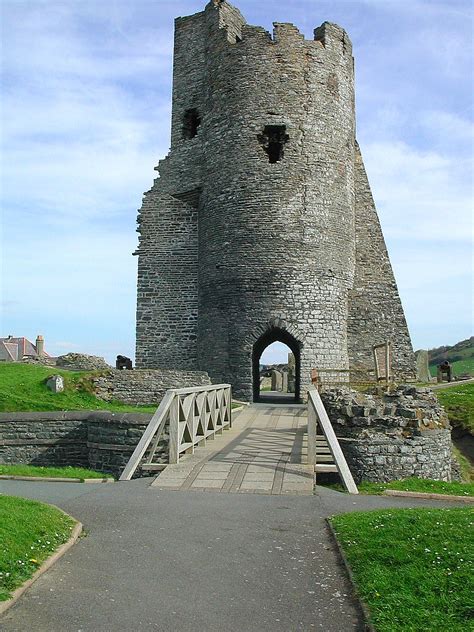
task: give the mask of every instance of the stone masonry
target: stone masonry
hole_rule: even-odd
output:
[[[211,384],[208,374],[204,372],[190,371],[156,370],[135,370],[131,371],[111,370],[92,379],[95,394],[100,398],[106,401],[116,401],[133,405],[158,405],[168,389],[176,389],[199,386],[203,386]]]
[[[208,371],[213,382],[231,382],[235,396],[248,401],[258,396],[258,363],[264,347],[277,340],[287,344],[296,357],[296,396],[308,389],[312,369],[372,371],[372,345],[392,340],[395,378],[415,377],[413,353],[406,322],[355,134],[354,64],[351,42],[342,27],[326,22],[314,30],[314,39],[308,41],[293,24],[275,23],[273,36],[260,27],[248,25],[238,10],[224,0],[211,0],[202,12],[176,20],[170,154],[156,167],[160,175],[144,198],[139,217],[137,328],[136,367]]]
[[[16,413],[0,413],[0,464],[27,464],[43,466],[80,466],[119,476],[146,428],[152,416],[148,414],[81,411],[72,412]],[[168,432],[166,428],[161,438],[154,461],[162,463],[168,463]],[[136,475],[142,474],[138,468]]]
[[[452,479],[451,444],[450,426],[445,412],[430,389],[409,387],[401,387],[392,393],[361,393],[347,388],[335,389],[320,393],[349,466],[356,481],[386,481],[414,477],[448,481]]]

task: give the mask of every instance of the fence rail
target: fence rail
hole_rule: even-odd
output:
[[[227,384],[212,385],[168,390],[134,451],[119,480],[130,480],[144,456],[148,451],[144,469],[152,469],[154,457],[165,426],[169,425],[169,464],[178,463],[181,455],[185,453],[193,453],[195,447],[232,425],[232,399],[231,386]]]
[[[317,451],[318,437],[317,428],[320,427],[324,436],[338,472],[345,487],[350,494],[358,494],[358,490],[338,441],[318,391],[316,389],[308,391],[308,464],[315,466],[317,472]]]

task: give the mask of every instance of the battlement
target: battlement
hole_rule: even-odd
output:
[[[272,33],[260,26],[247,24],[245,19],[238,9],[225,0],[211,0],[202,11],[189,16],[179,17],[175,20],[176,30],[192,28],[194,23],[204,24],[207,17],[208,25],[212,32],[216,26],[223,38],[229,45],[234,45],[244,41],[261,41],[271,45],[289,45],[303,42],[306,46],[314,45],[321,49],[347,56],[352,56],[352,44],[345,30],[336,24],[327,22],[314,29],[314,39],[307,39],[295,24],[277,22],[273,23],[274,28]],[[202,37],[207,38],[209,34],[203,30]]]
[[[256,25],[249,25],[239,10],[225,0],[210,0],[204,11],[211,16],[216,14],[218,27],[222,32],[229,44],[235,44],[247,40],[261,40],[273,45],[288,44],[299,42],[303,42],[307,45],[315,44],[329,51],[336,52],[340,51],[345,55],[352,55],[352,46],[346,31],[334,23],[325,22],[314,30],[314,39],[307,39],[297,26],[291,23],[273,22],[273,35],[263,27]],[[192,15],[190,19],[202,17],[202,12]],[[188,18],[178,18],[183,21]]]

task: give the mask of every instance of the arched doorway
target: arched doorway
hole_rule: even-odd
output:
[[[263,398],[260,391],[260,360],[263,353],[267,347],[275,342],[280,342],[286,345],[294,355],[295,361],[294,393],[288,393],[288,398],[281,398],[282,403],[292,402],[295,403],[300,403],[301,363],[301,345],[287,330],[276,328],[272,328],[267,331],[253,344],[252,360],[253,392],[253,402],[261,402]]]

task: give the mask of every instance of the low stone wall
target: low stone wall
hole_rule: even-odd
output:
[[[451,439],[449,422],[445,412],[430,389],[417,389],[413,387],[401,387],[392,394],[362,394],[347,388],[322,392],[321,396],[352,473],[357,482],[365,481],[382,482],[411,477],[427,478],[448,481],[452,479],[451,464]]]
[[[90,468],[103,472],[110,472],[117,476],[121,474],[150,420],[152,415],[134,414],[115,414],[101,412],[92,414],[88,421],[88,462]],[[153,461],[157,463],[168,463],[169,430],[165,427],[156,451]],[[141,475],[140,468],[135,476]]]
[[[68,465],[85,467],[119,476],[130,457],[151,418],[151,414],[96,412],[79,412],[21,413],[0,413],[0,464],[27,464],[43,466],[64,466]],[[168,434],[165,429],[154,459],[158,463],[168,461]],[[141,472],[139,467],[136,475],[140,476]]]
[[[93,379],[93,385],[96,396],[106,401],[117,401],[134,405],[148,405],[160,402],[167,390],[181,388],[210,385],[211,381],[206,372],[152,369],[148,370],[111,370]]]

